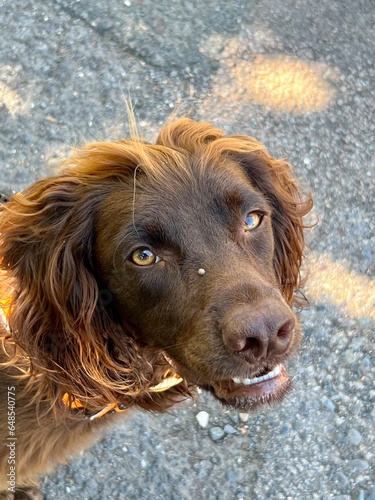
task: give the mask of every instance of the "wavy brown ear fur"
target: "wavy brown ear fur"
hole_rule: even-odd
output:
[[[136,157],[137,146],[127,148],[123,143],[96,143],[78,152],[68,163],[74,168],[59,176],[38,181],[21,194],[15,195],[2,209],[0,220],[0,269],[4,270],[14,291],[9,316],[10,337],[16,344],[17,357],[25,355],[30,359],[30,373],[38,376],[36,380],[27,376],[30,386],[37,389],[36,397],[48,394],[50,401],[58,401],[65,392],[81,401],[88,410],[100,408],[112,401],[135,404],[147,408],[157,409],[159,396],[147,394],[147,388],[157,382],[165,369],[165,362],[159,353],[148,351],[138,345],[131,331],[124,331],[124,326],[118,323],[109,306],[102,302],[100,285],[95,274],[92,251],[95,234],[95,214],[102,201],[110,195],[112,182],[132,183],[132,173],[144,154],[139,144],[139,158]],[[168,396],[163,395],[162,410],[168,407]],[[182,384],[176,391],[182,393],[184,389]]]

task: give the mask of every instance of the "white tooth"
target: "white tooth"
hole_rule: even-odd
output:
[[[252,383],[252,379],[246,378],[242,380],[242,384],[245,385],[250,385]]]
[[[281,371],[282,365],[277,365],[273,371],[274,376],[275,376],[279,375]]]
[[[242,379],[239,377],[236,377],[232,378],[233,381],[238,384],[241,384],[243,379]]]
[[[239,377],[235,377],[231,379],[237,384],[245,385],[247,386],[277,377],[280,374],[282,366],[281,364],[276,366],[274,370],[264,375],[259,377],[255,377],[251,379],[247,378],[243,379]]]

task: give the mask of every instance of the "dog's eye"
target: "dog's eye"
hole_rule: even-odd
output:
[[[149,266],[158,262],[159,262],[160,258],[147,248],[139,248],[133,252],[130,258],[133,263],[139,266]]]
[[[263,217],[263,215],[256,212],[250,212],[245,219],[244,224],[244,230],[247,231],[251,231],[255,229],[261,224]]]

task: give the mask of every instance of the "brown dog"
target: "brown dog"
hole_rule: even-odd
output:
[[[0,487],[10,499],[15,483],[30,498],[39,498],[34,488],[39,475],[93,442],[99,428],[112,423],[126,408],[135,407],[162,411],[191,395],[194,384],[210,390],[222,402],[244,412],[282,399],[292,385],[283,363],[296,351],[302,334],[291,306],[300,287],[299,272],[304,245],[302,217],[311,209],[312,200],[302,201],[287,162],[273,159],[257,141],[247,136],[228,136],[207,124],[181,119],[163,128],[154,146],[137,140],[90,144],[75,154],[59,176],[40,180],[4,205],[0,217],[0,254],[3,318],[0,381]]]

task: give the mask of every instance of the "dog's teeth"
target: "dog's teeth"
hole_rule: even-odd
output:
[[[250,378],[245,378],[235,377],[231,379],[237,384],[244,385],[246,386],[251,385],[268,380],[274,378],[279,375],[281,371],[282,365],[277,365],[274,370],[273,370],[262,376],[256,377],[249,379]]]
[[[239,384],[244,385],[249,385],[251,384],[253,379],[246,378],[235,377],[232,379],[235,383]]]

